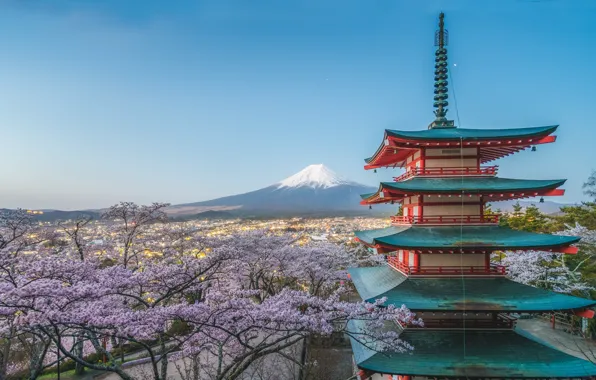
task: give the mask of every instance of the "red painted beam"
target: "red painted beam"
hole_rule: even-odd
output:
[[[538,140],[533,142],[533,144],[539,144],[552,143],[556,141],[556,136],[554,135],[548,135],[550,136],[546,136]]]
[[[412,155],[412,150],[416,150],[418,148],[401,148],[394,146],[387,145],[383,145],[375,154],[370,162],[364,166],[365,170],[380,168],[399,164],[401,167],[408,156]]]
[[[563,196],[565,192],[565,190],[563,189],[555,189],[542,193],[541,194],[541,195],[546,196]]]
[[[384,145],[377,152],[370,163],[363,167],[367,170],[380,168],[397,164],[403,165],[405,159],[410,155],[412,150],[420,149],[424,147],[469,146],[478,146],[482,148],[481,155],[483,162],[487,162],[501,158],[528,148],[533,145],[556,142],[556,136],[546,136],[536,139],[508,140],[507,139],[486,141],[466,142],[462,145],[461,142],[455,141],[410,141],[384,136],[390,145]],[[440,157],[444,159],[448,157]]]
[[[388,136],[386,137],[391,145],[386,145],[392,147],[405,148],[414,149],[418,147],[430,147],[428,148],[451,146],[457,147],[462,146],[475,146],[497,148],[505,147],[510,148],[516,148],[524,145],[525,147],[538,144],[550,143],[556,141],[556,136],[546,136],[540,137],[515,139],[507,138],[485,140],[465,141],[455,140],[448,141],[442,140],[410,140]]]
[[[577,316],[586,318],[591,319],[595,316],[596,312],[594,310],[588,309],[584,309],[586,310],[576,311],[573,313]]]
[[[373,247],[377,249],[378,253],[385,253],[394,252],[400,249],[401,248],[386,245],[378,244],[377,244]]]
[[[574,246],[569,246],[565,247],[561,247],[553,251],[566,254],[577,254],[578,252],[578,247]]]
[[[362,239],[355,238],[357,242],[358,242],[368,247],[373,248],[377,248],[377,246],[372,244],[370,244],[366,242],[361,240]]]
[[[367,370],[360,369],[357,374],[357,379],[360,380],[366,380],[371,378],[374,374],[374,372]]]

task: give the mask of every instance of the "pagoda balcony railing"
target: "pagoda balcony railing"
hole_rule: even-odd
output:
[[[401,272],[409,276],[425,276],[460,275],[483,276],[506,276],[506,267],[492,263],[488,268],[485,266],[410,266],[403,263],[396,257],[389,257],[387,261],[388,265]]]
[[[485,215],[463,215],[458,216],[450,215],[424,216],[421,217],[417,216],[391,216],[391,223],[401,225],[407,224],[411,225],[415,224],[434,225],[443,225],[478,224],[484,225],[485,224],[498,224],[499,220],[499,214],[489,214]]]
[[[429,168],[417,168],[417,167],[407,171],[398,177],[394,177],[394,181],[399,182],[417,176],[434,176],[438,177],[449,176],[495,176],[498,170],[498,166],[481,166],[480,168],[472,167],[451,167]]]

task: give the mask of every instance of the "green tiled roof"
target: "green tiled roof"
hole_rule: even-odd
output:
[[[471,140],[482,140],[491,139],[522,138],[534,136],[543,136],[551,134],[557,129],[558,125],[551,126],[522,128],[506,129],[468,129],[458,128],[421,130],[415,131],[386,130],[386,135],[401,138],[415,140]]]
[[[378,298],[381,298],[383,294],[390,291],[407,280],[406,276],[397,271],[392,269],[386,265],[383,266],[352,268],[347,269],[350,277],[355,286],[358,293],[363,300],[371,302]],[[395,303],[388,301],[386,305]],[[401,302],[398,306],[400,306],[405,303]]]
[[[412,226],[405,225],[403,226],[392,226],[384,228],[369,230],[355,231],[356,236],[362,241],[369,244],[374,244],[374,239],[387,236],[389,235],[401,233],[408,229]]]
[[[360,195],[361,199],[366,199],[371,197],[376,194],[378,193],[365,193],[367,194],[362,194]]]
[[[496,226],[450,226],[428,227],[393,227],[367,231],[355,231],[355,235],[362,241],[370,245],[379,244],[405,249],[419,248],[444,249],[471,248],[491,248],[515,250],[520,249],[544,249],[565,246],[578,242],[581,238],[570,236],[566,236],[543,234],[514,230],[508,228]]]
[[[557,293],[525,285],[503,278],[409,278],[386,265],[374,267],[350,268],[349,274],[358,292],[363,299],[370,302],[383,297],[387,298],[385,305],[394,305],[398,307],[405,305],[410,309],[416,311],[448,311],[459,310],[482,311],[520,312],[566,310],[581,309],[596,305],[596,301]]]
[[[554,189],[563,185],[566,181],[565,179],[549,180],[536,180],[514,179],[491,177],[465,177],[437,178],[415,177],[409,180],[398,182],[381,182],[379,189],[376,193],[362,195],[361,197],[365,199],[377,194],[384,189],[401,191],[407,193],[458,193],[473,194],[477,193],[521,191],[545,190]]]
[[[522,378],[526,379],[547,378],[582,378],[596,375],[596,365],[565,353],[543,344],[533,337],[515,331],[441,330],[419,330],[405,330],[399,337],[413,346],[413,350],[403,353],[380,353],[364,346],[352,337],[351,342],[355,360],[359,368],[377,373],[435,377],[474,378]],[[362,326],[358,321],[351,321],[350,330],[355,331]]]
[[[393,130],[385,129],[385,139],[387,136],[399,138],[411,141],[418,141],[422,142],[429,141],[478,141],[529,138],[536,136],[538,138],[547,136],[553,133],[558,127],[558,125],[551,126],[523,128],[493,129],[475,129],[453,128],[439,128],[411,131]],[[370,163],[381,151],[385,144],[383,143],[372,157],[365,159],[365,163]]]

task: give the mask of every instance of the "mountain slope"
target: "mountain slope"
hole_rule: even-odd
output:
[[[364,186],[357,183],[344,179],[322,164],[317,164],[315,165],[310,165],[299,172],[287,178],[276,184],[278,188],[298,188],[307,187],[315,189],[327,189],[333,187],[345,185],[360,186]]]
[[[165,210],[173,219],[215,218],[231,218],[241,216],[261,216],[265,217],[288,216],[302,216],[366,215],[375,216],[395,214],[399,205],[376,205],[371,209],[360,205],[360,194],[377,191],[376,187],[367,186],[342,178],[323,164],[309,166],[297,173],[275,184],[258,190],[211,200],[171,206]],[[100,210],[63,211],[57,210],[44,210],[43,214],[33,215],[38,221],[48,221],[72,219],[84,215],[95,219],[99,218]],[[543,203],[533,200],[521,200],[520,204],[523,208],[533,203],[544,213],[551,214],[559,212],[559,208],[566,205],[547,200]],[[510,212],[517,201],[504,201],[502,202],[491,202],[492,209]]]
[[[175,213],[177,209],[199,207],[204,211],[218,208],[228,210],[233,210],[238,213],[263,214],[323,214],[356,213],[361,214],[370,213],[368,208],[360,205],[360,194],[372,192],[377,189],[344,179],[320,163],[319,165],[311,165],[299,172],[273,185],[254,191],[220,198],[208,201],[173,206],[170,211]],[[377,210],[388,209],[379,206]]]

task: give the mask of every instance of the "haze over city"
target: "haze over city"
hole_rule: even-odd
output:
[[[0,63],[0,121],[5,165],[0,175],[0,207],[75,209],[105,207],[123,199],[143,203],[159,200],[174,203],[194,202],[254,190],[277,182],[312,164],[321,162],[348,179],[373,186],[399,172],[392,170],[364,171],[362,159],[374,153],[384,128],[423,130],[432,119],[432,53],[436,16],[441,9],[449,14],[451,89],[450,115],[463,128],[508,128],[560,124],[557,143],[499,160],[501,175],[513,178],[568,178],[565,196],[555,201],[574,202],[584,200],[581,187],[595,162],[593,115],[596,51],[591,48],[595,33],[592,26],[596,5],[593,1],[510,1],[409,1],[381,2],[375,6],[357,1],[328,2],[208,1],[113,1],[91,2],[69,1],[3,1],[0,5],[2,59]]]

